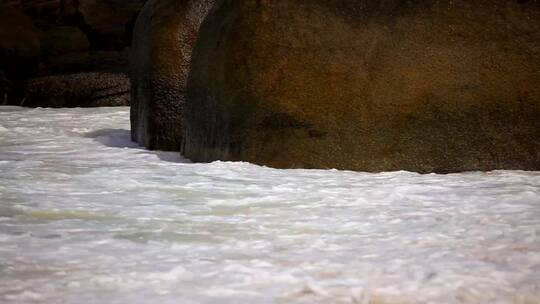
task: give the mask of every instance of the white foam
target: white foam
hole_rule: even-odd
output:
[[[140,148],[129,141],[129,109],[123,108],[72,109],[50,110],[0,107],[0,197],[0,303],[406,303],[540,303],[540,173],[512,171],[442,175],[422,175],[406,172],[373,174],[325,170],[276,170],[243,163],[191,164],[176,153],[152,152]]]

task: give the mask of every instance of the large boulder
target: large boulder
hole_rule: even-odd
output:
[[[181,125],[185,86],[189,68],[192,50],[195,42],[200,24],[207,13],[213,5],[214,0],[150,0],[143,9],[135,25],[133,40],[131,82],[132,91],[131,98],[131,112],[132,134],[133,140],[151,149],[172,150],[180,151],[182,129]]]
[[[540,1],[493,0],[489,1],[443,0],[408,1],[404,0],[323,0],[297,1],[224,0],[207,18],[201,28],[191,67],[185,111],[183,154],[194,161],[238,160],[276,167],[334,168],[371,171],[408,170],[423,172],[449,172],[469,170],[512,169],[540,169]]]

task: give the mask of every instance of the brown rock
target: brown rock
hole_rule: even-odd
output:
[[[146,0],[3,0],[3,4],[9,7],[18,9],[22,11],[31,18],[35,26],[40,30],[47,31],[57,26],[70,26],[77,27],[86,35],[92,46],[92,50],[120,50],[131,45],[131,41],[127,41],[131,34],[132,27],[130,27]]]
[[[96,48],[103,49],[109,49],[114,48],[119,49],[130,45],[130,41],[126,41],[126,37],[130,37],[126,31],[133,29],[128,26],[138,14],[146,0],[79,0],[79,4],[78,9],[84,17],[84,22],[94,33],[97,37],[95,43],[97,43]]]
[[[145,6],[136,22],[133,41],[131,81],[132,89],[131,97],[132,102],[131,115],[133,140],[151,149],[172,150],[180,150],[182,128],[181,124],[185,85],[190,62],[192,49],[195,42],[200,23],[213,4],[214,0],[151,0]]]
[[[10,0],[6,1],[4,0],[5,5],[15,8],[21,11],[26,15],[30,17],[35,27],[39,29],[45,30],[54,25],[58,19],[60,15],[60,4],[61,0]]]
[[[93,107],[116,106],[129,106],[129,80],[126,75],[122,74],[104,73],[92,72],[90,73],[82,73],[41,77],[33,79],[29,82],[27,97],[22,105],[32,107],[51,107],[55,108],[64,107]]]
[[[90,45],[88,39],[80,29],[75,27],[61,26],[56,26],[42,33],[41,41],[42,45],[42,49],[44,56],[50,57],[75,53],[84,53],[88,52]]]
[[[31,20],[19,11],[13,8],[0,6],[0,69],[6,71],[7,76],[14,75],[19,75],[24,76],[33,74],[37,71],[40,53],[40,43],[38,33],[34,27]]]
[[[126,72],[129,55],[126,47],[131,43],[126,40],[126,24],[134,19],[145,0],[135,1],[75,0],[4,0],[0,12],[0,104],[5,103],[32,106],[93,106],[128,105],[129,85],[126,76],[121,74]],[[98,14],[99,18],[94,16],[90,18],[84,14]],[[80,85],[80,92],[76,91]]]
[[[25,81],[27,78],[37,74],[39,70],[40,48],[39,36],[30,19],[14,8],[0,5],[0,72],[2,75],[2,84],[0,90],[0,96],[3,103],[17,104],[24,97]]]
[[[372,171],[405,170],[424,172],[449,172],[469,170],[512,169],[540,169],[540,1],[517,2],[508,0],[468,1],[463,0],[423,1],[341,0],[283,1],[224,0],[203,24],[194,54],[189,80],[184,122],[185,134],[183,149],[185,156],[196,161],[239,160],[277,167],[333,168]]]

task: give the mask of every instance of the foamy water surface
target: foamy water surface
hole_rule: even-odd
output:
[[[328,170],[278,170],[242,163],[191,164],[175,153],[145,151],[129,141],[129,108],[68,109],[54,110],[0,107],[0,303],[380,303],[540,303],[540,173],[511,171],[441,175],[422,175],[404,172],[374,174]]]

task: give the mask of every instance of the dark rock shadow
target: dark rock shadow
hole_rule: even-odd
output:
[[[144,148],[131,140],[131,134],[130,130],[122,129],[102,129],[83,134],[85,138],[91,138],[98,143],[111,148],[134,149],[140,150],[140,153],[154,154],[161,160],[168,162],[183,163],[189,163],[190,161],[186,159],[178,152],[152,151]]]

